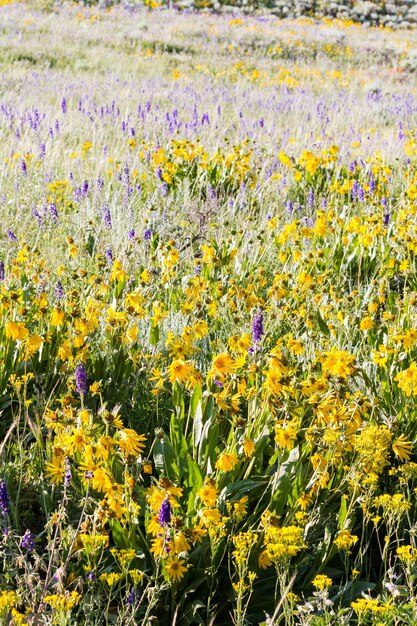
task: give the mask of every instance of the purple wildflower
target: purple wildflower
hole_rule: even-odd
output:
[[[384,226],[388,226],[390,219],[390,213],[385,213],[387,214],[384,214],[383,222]]]
[[[209,199],[212,200],[216,199],[216,193],[215,189],[212,185],[208,184],[207,189],[207,194]]]
[[[110,211],[109,206],[105,205],[102,211],[102,217],[104,226],[110,230],[112,229],[112,223]]]
[[[49,206],[49,208],[51,219],[54,224],[57,222],[58,218],[58,212],[55,204],[53,203],[52,202]]]
[[[7,486],[6,482],[2,479],[0,481],[0,514],[4,516],[5,516],[9,513],[10,509],[9,502],[9,498]]]
[[[167,196],[169,191],[169,187],[167,183],[163,183],[160,187],[160,192],[162,197],[166,197]]]
[[[32,209],[32,213],[33,217],[37,220],[38,225],[41,225],[43,221],[42,217],[39,213],[36,208],[34,208]]]
[[[89,570],[91,571],[86,572],[85,576],[86,578],[89,582],[93,582],[95,579],[96,578],[95,573],[93,570]]]
[[[66,459],[64,465],[65,469],[64,482],[64,486],[67,487],[70,485],[71,481],[71,468],[68,459]]]
[[[65,114],[67,111],[67,104],[66,99],[67,98],[63,97],[61,103],[61,108],[63,113]]]
[[[310,189],[307,200],[307,207],[310,209],[312,209],[314,205],[315,198],[314,191]]]
[[[152,232],[149,228],[145,230],[143,234],[143,238],[146,242],[146,240],[150,240],[152,236]]]
[[[18,241],[18,239],[14,233],[10,230],[7,230],[7,235],[9,239],[9,240],[14,241]]]
[[[109,247],[107,247],[105,251],[105,255],[106,259],[108,265],[111,266],[113,262],[113,253],[111,248]]]
[[[127,603],[130,605],[132,605],[136,603],[138,599],[138,597],[137,593],[133,587],[128,594],[127,597]]]
[[[63,287],[61,282],[59,281],[56,282],[54,289],[54,295],[55,299],[59,301],[63,299],[64,295]]]
[[[45,155],[46,151],[46,148],[45,143],[41,143],[40,147],[39,158],[39,159],[43,159]]]
[[[252,340],[254,344],[257,344],[261,339],[264,334],[263,325],[263,316],[262,312],[258,312],[255,316],[253,320],[252,331]]]
[[[169,501],[169,497],[167,496],[163,501],[160,507],[158,518],[158,521],[161,526],[165,526],[170,523],[171,519],[171,506]]]
[[[82,362],[76,367],[75,374],[76,384],[76,388],[77,392],[81,395],[86,395],[88,387],[87,384],[87,376],[85,366]]]
[[[21,543],[21,547],[27,551],[27,552],[31,552],[34,548],[34,535],[30,530],[26,530],[25,534],[23,535]]]
[[[26,175],[27,173],[27,167],[26,163],[24,159],[21,159],[20,164],[20,169],[23,175]]]
[[[5,268],[4,263],[1,259],[0,262],[0,281],[4,281],[5,277]]]
[[[129,229],[128,235],[128,239],[132,241],[133,240],[135,239],[135,231],[136,230],[132,229],[130,231]]]

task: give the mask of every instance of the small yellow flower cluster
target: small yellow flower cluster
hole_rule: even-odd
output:
[[[398,557],[401,561],[407,565],[413,565],[417,564],[417,548],[410,545],[404,545],[406,546],[401,546],[396,549],[396,553]]]
[[[392,606],[387,603],[381,603],[379,599],[365,598],[361,598],[351,603],[353,609],[357,615],[361,616],[369,612],[373,614],[373,615],[382,616],[386,614],[391,610]]]
[[[411,504],[409,501],[405,500],[403,494],[396,494],[392,495],[388,494],[384,494],[373,499],[373,506],[382,508],[384,516],[389,516],[394,517],[399,519],[411,508]]]
[[[339,532],[339,533],[333,542],[339,550],[349,553],[352,548],[357,542],[359,538],[355,535],[352,535],[348,529],[346,529]]]
[[[315,577],[312,582],[313,586],[320,591],[322,591],[330,587],[331,587],[332,583],[333,583],[332,579],[325,575],[321,574],[316,576]]]
[[[304,531],[302,527],[295,526],[279,527],[276,523],[275,517],[266,512],[262,518],[262,523],[264,530],[264,544],[265,548],[259,558],[260,567],[267,567],[274,563],[287,563],[292,557],[297,555],[302,549],[306,548],[306,544],[303,538]]]
[[[72,610],[79,602],[81,598],[81,594],[75,591],[70,592],[66,592],[62,594],[57,594],[49,595],[44,598],[44,602],[53,608],[56,612],[68,612]]]
[[[395,379],[398,383],[399,388],[408,396],[417,395],[417,362],[412,362],[408,368],[400,372],[396,375]]]

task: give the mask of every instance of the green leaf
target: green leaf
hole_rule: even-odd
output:
[[[160,335],[159,332],[159,326],[154,324],[152,324],[150,332],[149,340],[150,344],[155,346],[158,344]]]
[[[164,474],[170,480],[173,482],[179,482],[179,473],[176,461],[176,456],[171,444],[168,439],[165,437],[161,439],[159,437],[155,442],[153,448],[153,457],[155,466],[159,473]]]
[[[347,510],[346,497],[342,496],[340,500],[340,509],[339,513],[338,518],[339,529],[342,530],[344,529],[344,526],[347,515]]]
[[[210,470],[213,464],[214,466],[213,460],[215,449],[218,442],[219,430],[219,426],[213,423],[214,420],[212,416],[206,422],[203,429],[200,442],[198,449],[198,464],[205,472],[210,462]]]
[[[204,426],[203,425],[203,413],[201,401],[199,401],[193,415],[193,449],[196,451],[200,443],[203,431]]]

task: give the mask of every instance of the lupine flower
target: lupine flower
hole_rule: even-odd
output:
[[[66,460],[65,464],[64,462],[65,469],[64,482],[64,486],[67,487],[70,485],[71,481],[71,469],[68,460]]]
[[[0,514],[4,516],[6,516],[9,512],[10,511],[10,507],[8,491],[6,482],[2,479],[0,481]]]
[[[20,169],[23,175],[26,175],[27,173],[27,167],[26,163],[24,159],[21,159],[20,164]]]
[[[107,263],[109,266],[112,265],[113,261],[113,253],[111,248],[109,247],[107,247],[105,251],[105,255]]]
[[[258,312],[255,316],[253,320],[252,331],[252,340],[254,344],[257,344],[261,339],[264,334],[263,325],[263,316],[262,312]]]
[[[82,362],[76,368],[75,374],[76,382],[76,388],[77,392],[81,395],[86,395],[88,387],[87,384],[87,376],[85,366]]]
[[[57,281],[54,288],[54,296],[56,300],[60,301],[64,297],[64,293],[62,283],[59,281]]]
[[[1,259],[0,262],[0,281],[4,281],[5,277],[5,268],[4,263]]]
[[[132,229],[130,231],[129,229],[128,235],[128,239],[132,241],[133,240],[135,239],[135,231],[136,230]]]
[[[150,240],[152,236],[152,232],[149,228],[144,231],[143,238],[145,240]]]
[[[110,230],[112,229],[112,223],[110,210],[108,206],[107,205],[103,208],[102,213],[102,217],[104,226]]]
[[[58,219],[58,212],[55,204],[53,203],[52,202],[49,206],[49,208],[51,219],[53,223],[56,223]]]
[[[34,548],[34,535],[30,530],[26,530],[25,534],[23,535],[21,543],[21,547],[27,551],[27,552],[31,552]]]
[[[7,230],[7,235],[9,239],[9,240],[14,241],[18,241],[18,239],[14,233],[10,230]]]
[[[160,507],[158,518],[159,523],[161,526],[165,526],[170,523],[171,519],[171,507],[170,502],[168,497],[166,497],[163,501]]]
[[[312,209],[314,205],[315,198],[314,191],[312,190],[310,190],[308,194],[307,203],[307,207],[310,209]]]
[[[127,596],[127,602],[130,606],[131,605],[135,604],[138,598],[138,595],[134,588],[132,588]]]

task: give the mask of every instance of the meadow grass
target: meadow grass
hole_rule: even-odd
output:
[[[40,3],[0,3],[0,556],[0,623],[6,625],[219,625],[390,625],[415,623],[417,558],[416,522],[417,268],[417,94],[412,62],[417,32],[367,28],[339,21],[279,20],[267,15],[233,16],[170,10],[84,8],[70,4],[42,9]]]

